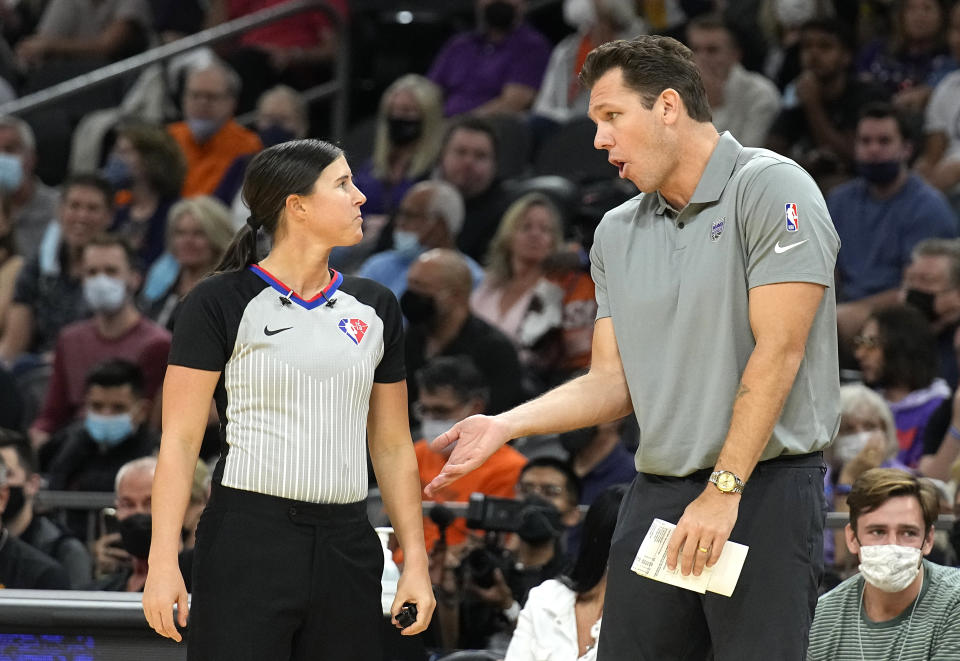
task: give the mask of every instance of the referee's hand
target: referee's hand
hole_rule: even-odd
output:
[[[150,627],[163,636],[181,643],[182,637],[177,628],[177,623],[182,628],[186,626],[188,617],[188,594],[178,565],[175,561],[172,565],[164,564],[150,564],[142,598],[144,614]],[[176,625],[173,616],[173,605],[177,605]]]
[[[431,498],[448,484],[477,468],[511,438],[506,426],[497,416],[474,415],[459,422],[452,428],[430,442],[430,449],[437,453],[449,455],[442,471],[424,489],[424,493]]]

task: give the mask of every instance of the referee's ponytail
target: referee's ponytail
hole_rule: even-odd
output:
[[[272,237],[279,227],[287,197],[291,195],[308,195],[312,192],[315,182],[325,168],[342,155],[342,150],[331,144],[317,139],[306,139],[282,143],[266,149],[255,156],[247,168],[242,189],[242,198],[251,211],[245,226],[241,228],[225,251],[216,271],[220,272],[241,270],[257,261],[257,231],[263,231]]]

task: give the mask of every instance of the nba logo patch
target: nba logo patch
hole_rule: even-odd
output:
[[[799,220],[797,204],[795,203],[786,203],[785,208],[786,231],[791,232],[796,232],[799,228]]]
[[[718,241],[723,231],[725,222],[725,217],[721,217],[714,221],[711,227],[710,239],[714,242]]]
[[[344,318],[339,321],[339,328],[354,344],[359,345],[367,330],[368,325],[360,319],[348,319]]]

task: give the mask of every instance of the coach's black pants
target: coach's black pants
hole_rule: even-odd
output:
[[[381,576],[384,557],[379,538],[368,522],[364,501],[343,505],[306,503],[214,485],[210,501],[199,522],[193,572],[193,590],[188,632],[188,661],[379,661],[381,657]]]
[[[760,463],[748,481],[730,540],[750,546],[744,566],[732,598],[710,593],[703,595],[639,576],[629,569],[654,517],[676,524],[687,505],[705,489],[710,469],[681,478],[638,474],[622,504],[610,551],[609,570],[598,655],[599,661],[704,661],[712,651],[714,661],[804,661],[823,565],[823,530],[826,508],[823,492],[823,470],[820,452],[807,455],[780,458]]]

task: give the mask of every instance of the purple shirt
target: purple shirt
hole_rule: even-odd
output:
[[[500,43],[489,42],[483,33],[475,31],[458,34],[449,40],[433,62],[428,77],[443,88],[445,96],[445,115],[451,116],[467,112],[499,96],[506,84],[513,83],[525,85],[538,90],[550,55],[550,44],[544,36],[528,25],[522,24]]]

